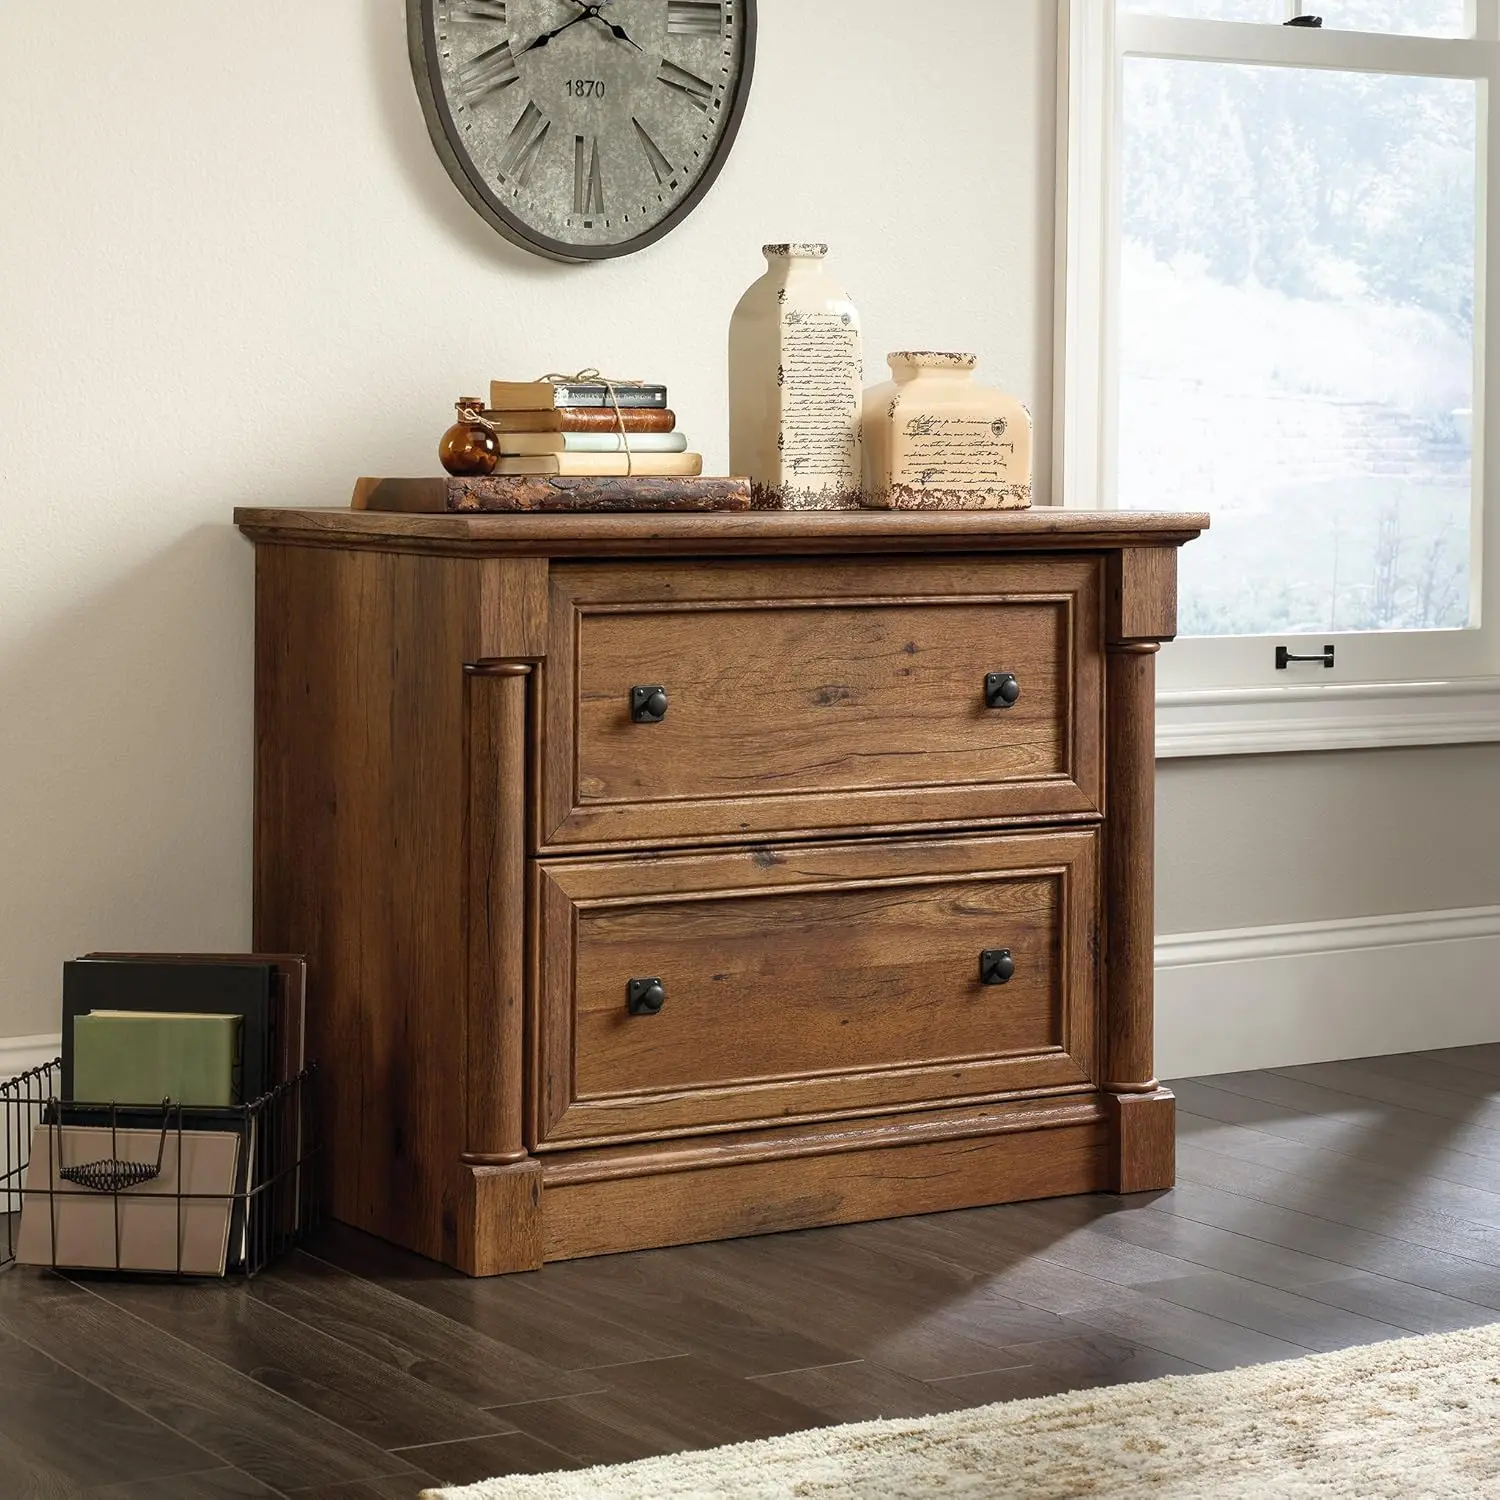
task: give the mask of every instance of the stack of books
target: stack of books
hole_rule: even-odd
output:
[[[702,455],[688,451],[688,438],[676,429],[676,416],[667,406],[667,387],[657,384],[610,384],[600,381],[557,383],[548,381],[514,382],[491,382],[490,405],[483,415],[498,433],[502,457],[494,475],[516,477],[591,477],[690,478],[702,475]]]

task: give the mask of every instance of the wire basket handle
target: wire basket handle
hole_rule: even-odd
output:
[[[162,1101],[163,1121],[156,1162],[128,1161],[115,1157],[69,1166],[61,1166],[61,1140],[60,1111],[53,1100],[52,1125],[54,1136],[54,1160],[59,1163],[58,1174],[60,1178],[88,1191],[103,1194],[118,1194],[160,1177],[164,1158],[165,1142],[170,1125],[173,1106],[168,1098]],[[112,1134],[115,1128],[112,1120]]]

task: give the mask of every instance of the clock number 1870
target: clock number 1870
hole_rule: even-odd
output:
[[[606,84],[604,80],[575,79],[566,81],[566,87],[569,97],[578,98],[604,98],[606,93]]]

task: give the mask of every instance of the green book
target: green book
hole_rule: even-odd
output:
[[[75,1016],[73,1024],[73,1098],[82,1102],[158,1105],[165,1099],[187,1106],[227,1106],[239,1103],[237,1083],[242,1019],[240,1015],[98,1010]]]

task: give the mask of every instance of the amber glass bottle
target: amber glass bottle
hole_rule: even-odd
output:
[[[499,440],[494,428],[482,418],[483,402],[477,398],[461,398],[456,404],[458,420],[443,436],[440,446],[440,459],[445,471],[456,477],[473,477],[493,474],[500,457]]]

